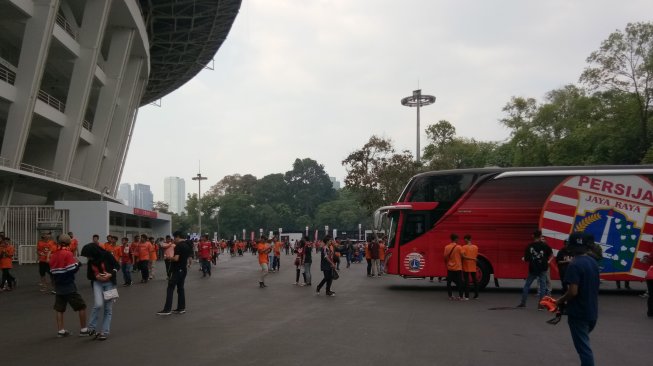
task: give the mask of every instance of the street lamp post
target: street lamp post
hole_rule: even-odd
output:
[[[208,178],[201,175],[201,172],[196,175],[197,176],[192,178],[192,180],[197,180],[198,182],[198,214],[199,234],[200,238],[202,235],[202,228],[201,215],[202,217],[201,210],[201,181],[203,180],[207,180]]]
[[[420,107],[423,106],[429,105],[434,103],[436,99],[435,96],[421,94],[421,89],[413,90],[413,95],[405,98],[401,99],[401,104],[405,106],[417,108],[417,122],[416,145],[416,160],[419,164],[420,160]]]

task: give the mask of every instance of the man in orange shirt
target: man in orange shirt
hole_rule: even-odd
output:
[[[444,251],[444,259],[447,270],[447,287],[448,295],[450,300],[459,300],[463,298],[462,278],[462,265],[461,246],[457,243],[458,237],[456,234],[451,234],[451,243],[445,246]],[[453,297],[451,283],[455,283],[459,293],[459,297]]]
[[[268,255],[271,251],[271,247],[266,243],[268,237],[262,236],[257,246],[258,257],[259,263],[261,267],[261,275],[259,283],[260,288],[267,287],[264,282],[265,277],[268,273],[269,267],[269,260]]]
[[[10,270],[12,267],[12,263],[15,252],[14,246],[10,242],[10,238],[0,238],[0,269],[2,269],[2,279],[0,283],[0,291],[10,291],[16,287],[16,279],[11,275]]]
[[[279,271],[280,267],[280,261],[281,249],[283,245],[280,241],[276,241],[274,244],[274,255],[273,259],[272,270],[273,272],[278,271]]]
[[[57,249],[56,243],[51,239],[51,232],[42,233],[41,238],[37,244],[37,251],[39,263],[40,287],[40,291],[44,292],[48,291],[48,282],[46,278],[46,274],[51,275],[49,263],[51,254],[53,252]]]
[[[386,246],[383,239],[379,241],[379,266],[380,270],[379,271],[379,275],[383,274],[385,270],[385,256]]]
[[[138,266],[141,272],[142,278],[141,283],[147,283],[149,278],[149,265],[150,253],[152,245],[148,240],[148,235],[142,234],[136,249],[137,253],[136,254],[138,258]]]
[[[202,235],[198,245],[198,254],[200,262],[200,269],[204,275],[201,277],[211,276],[211,255],[212,247],[211,243],[208,239],[208,235]]]
[[[465,244],[461,249],[463,276],[463,282],[465,294],[464,300],[469,300],[469,277],[471,277],[473,282],[475,295],[474,294],[474,299],[478,299],[478,285],[476,275],[476,261],[478,254],[478,247],[471,242],[471,235],[467,234],[464,238]]]
[[[68,250],[70,250],[74,257],[75,257],[79,256],[78,247],[78,240],[74,237],[73,232],[68,232],[68,234],[71,238],[71,242],[69,246],[68,245]]]

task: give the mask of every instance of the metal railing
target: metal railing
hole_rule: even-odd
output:
[[[84,119],[82,123],[82,127],[89,131],[92,131],[93,123],[89,121],[85,119]]]
[[[59,174],[56,172],[39,167],[32,165],[24,163],[20,163],[20,170],[21,170],[25,171],[44,176],[55,179],[59,179]]]
[[[5,66],[1,64],[0,65],[0,80],[3,80],[8,83],[12,85],[14,85],[16,76],[16,73]]]
[[[62,14],[58,13],[56,17],[56,23],[74,39],[77,40],[77,31],[75,31],[67,20]]]
[[[42,90],[39,90],[38,95],[38,99],[46,103],[47,104],[63,113],[65,112],[65,104]]]

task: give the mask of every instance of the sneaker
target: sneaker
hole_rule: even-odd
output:
[[[186,313],[186,310],[184,309],[176,309],[172,311],[172,313],[177,314],[182,314]]]
[[[336,295],[335,292],[328,292],[327,291],[326,296],[333,297]]]
[[[101,334],[100,335],[96,337],[96,340],[100,341],[104,341],[108,339],[108,335],[103,333]]]
[[[61,330],[57,332],[57,337],[60,338],[66,337],[70,335],[70,332],[66,330]]]
[[[537,310],[540,311],[546,310],[544,309],[546,308],[542,305],[538,305],[538,306]]]
[[[526,304],[524,303],[520,303],[520,304],[515,307],[518,308],[525,308],[526,306]]]
[[[173,313],[169,310],[162,310],[158,312],[157,311],[156,315],[165,316],[170,315]]]
[[[463,301],[467,301],[471,300],[467,297],[464,297],[460,299]]]
[[[317,296],[321,295],[320,294],[320,290],[318,289],[316,289],[315,294]]]
[[[95,330],[86,328],[82,328],[79,333],[79,337],[86,337],[95,335]]]

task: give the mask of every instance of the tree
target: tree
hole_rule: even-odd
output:
[[[639,127],[638,142],[639,157],[643,158],[650,146],[650,140],[648,124],[651,111],[653,96],[653,23],[628,23],[624,31],[618,30],[609,35],[607,39],[603,41],[599,49],[591,53],[587,60],[590,65],[586,68],[580,77],[580,81],[594,90],[615,90],[625,93],[631,93],[636,97]]]
[[[245,174],[243,177],[239,174],[234,174],[226,176],[213,186],[211,187],[210,192],[220,196],[228,194],[252,194],[257,181],[256,177],[250,174]]]
[[[427,126],[426,131],[429,142],[424,149],[424,159],[428,167],[433,170],[454,169],[481,167],[489,165],[494,165],[494,152],[499,144],[492,142],[480,142],[473,139],[469,139],[457,137],[455,127],[449,122],[445,120],[441,120],[435,124]]]
[[[163,201],[155,201],[153,205],[153,210],[158,211],[164,213],[170,214],[171,213],[169,210],[169,204]]]
[[[318,206],[322,203],[331,200],[335,197],[336,193],[328,176],[325,171],[323,166],[316,161],[309,158],[303,159],[296,159],[293,165],[293,169],[285,173],[284,179],[288,185],[289,192],[291,199],[291,205],[296,215],[307,215],[313,217]]]
[[[284,174],[279,173],[277,174],[270,174],[257,181],[252,191],[255,201],[259,204],[270,204],[289,203],[290,197],[289,186],[284,177]]]

